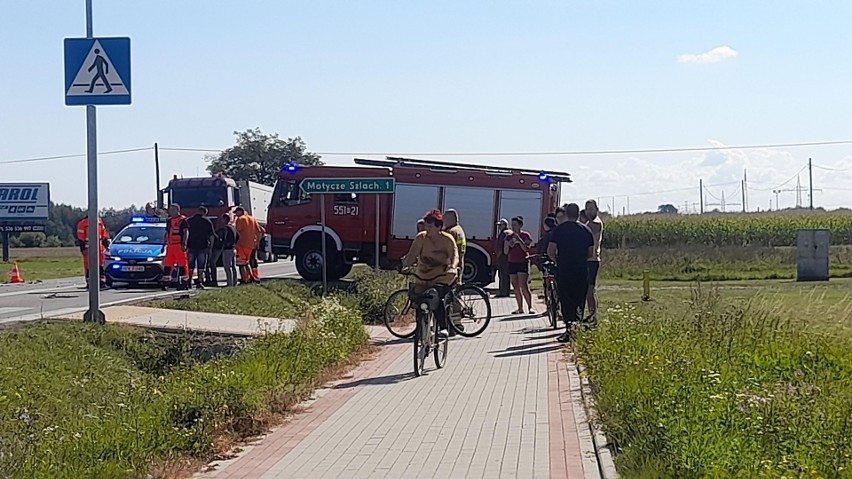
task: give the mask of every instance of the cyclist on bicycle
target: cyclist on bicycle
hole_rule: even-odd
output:
[[[408,253],[403,259],[403,268],[414,267],[411,272],[414,279],[409,295],[416,298],[431,288],[436,288],[442,300],[456,282],[458,277],[458,251],[455,239],[449,234],[443,231],[444,223],[444,218],[440,210],[432,210],[423,217],[425,224],[425,231],[417,234]],[[449,334],[445,308],[441,307],[434,313],[440,329],[439,334],[445,337]]]

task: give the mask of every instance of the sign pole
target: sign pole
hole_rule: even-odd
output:
[[[2,262],[9,262],[10,258],[9,244],[10,238],[10,234],[4,231],[2,234],[2,240],[3,244],[2,249]]]
[[[88,260],[89,266],[88,279],[89,309],[84,320],[88,322],[101,322],[102,314],[99,308],[100,272],[99,251],[99,241],[97,172],[96,106],[87,104],[86,110],[87,152],[88,192]],[[86,38],[93,38],[93,25],[92,0],[86,0]]]
[[[321,241],[322,263],[322,273],[323,295],[324,297],[327,293],[327,271],[328,267],[327,263],[326,240],[326,229],[325,194],[320,194],[321,202],[321,210],[320,214],[321,218],[321,226],[322,236]]]
[[[375,268],[378,272],[380,263],[379,259],[380,249],[379,245],[380,237],[380,199],[381,195],[377,193],[375,196],[376,202],[376,221],[375,244]]]

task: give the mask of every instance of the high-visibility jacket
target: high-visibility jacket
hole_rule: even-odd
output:
[[[167,222],[166,241],[166,245],[181,245],[183,242],[183,232],[187,229],[186,216],[182,215],[175,217],[170,217]]]
[[[88,217],[85,217],[79,221],[77,225],[77,230],[76,237],[79,243],[83,246],[87,246],[88,240],[88,234],[89,224]],[[100,240],[102,250],[104,247],[102,243],[104,240],[108,239],[108,234],[101,218],[98,218],[98,240]]]

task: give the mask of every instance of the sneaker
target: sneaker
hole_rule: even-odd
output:
[[[571,341],[572,337],[571,333],[565,332],[557,338],[557,341],[561,343],[567,343]]]
[[[442,329],[438,331],[438,339],[441,340],[445,340],[448,338],[449,334],[448,330],[444,329]]]
[[[538,313],[534,310],[536,309],[530,308],[529,310],[529,314],[531,315],[535,315]]]

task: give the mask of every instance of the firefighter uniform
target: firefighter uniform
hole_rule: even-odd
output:
[[[78,222],[76,235],[77,241],[81,251],[87,285],[89,280],[88,232],[89,228],[88,217],[85,217]],[[98,241],[99,255],[100,283],[105,285],[106,279],[104,268],[106,248],[108,243],[108,234],[101,218],[98,218]]]
[[[163,280],[166,284],[172,280],[172,268],[179,267],[178,274],[187,285],[189,283],[187,254],[184,248],[183,236],[188,231],[188,227],[185,215],[178,215],[180,216],[168,218],[167,223],[165,256],[163,265],[164,267],[164,275]]]

